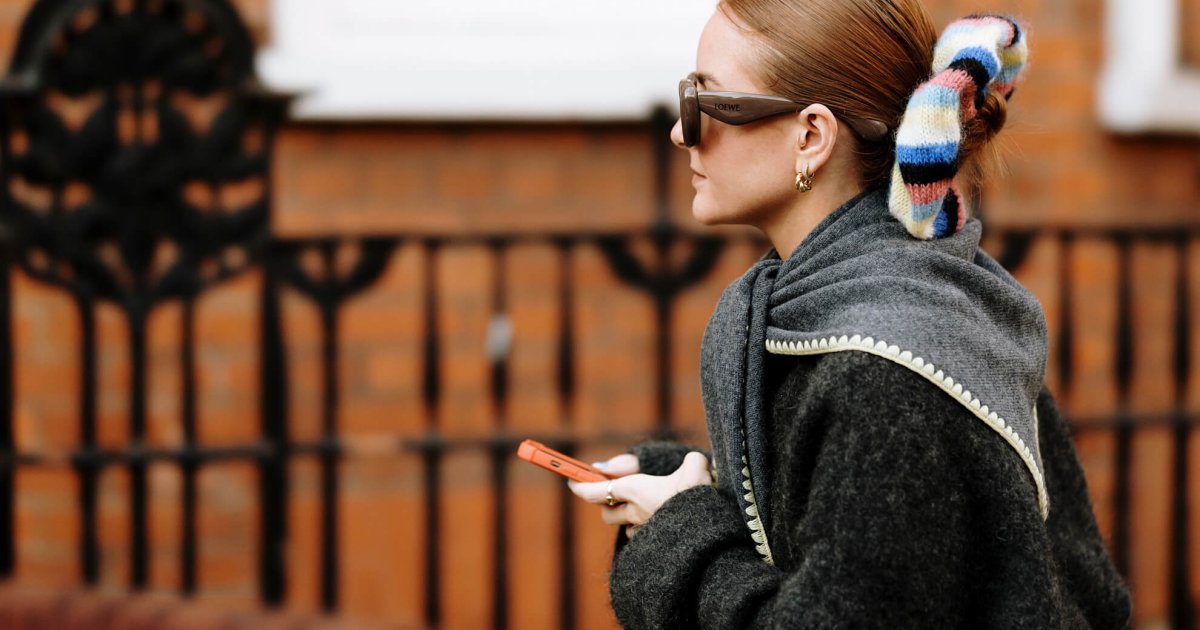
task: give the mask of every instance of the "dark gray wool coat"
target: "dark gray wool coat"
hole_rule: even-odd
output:
[[[768,356],[769,372],[779,374],[768,415],[774,465],[771,487],[777,516],[769,524],[775,567],[760,560],[733,496],[712,486],[693,487],[667,500],[631,540],[619,533],[610,579],[612,606],[623,628],[1126,628],[1131,611],[1130,596],[1101,543],[1079,462],[1054,400],[1046,389],[1038,399],[1041,446],[1052,509],[1045,524],[1038,516],[1027,488],[1010,482],[1024,467],[1012,450],[954,400],[910,371],[871,354],[847,352],[805,357]],[[633,446],[644,473],[670,474],[689,450],[709,451],[675,443],[652,441]]]
[[[773,563],[764,561],[729,481],[737,474],[708,450],[671,442],[649,441],[631,447],[645,473],[665,476],[677,468],[688,450],[704,451],[720,477],[714,485],[690,488],[666,501],[632,539],[619,532],[610,577],[611,600],[617,618],[625,628],[903,628],[1127,628],[1131,610],[1129,593],[1106,553],[1098,532],[1082,472],[1065,423],[1045,386],[1036,397],[1036,442],[1050,511],[1044,520],[1027,465],[1017,451],[959,401],[918,373],[874,353],[841,351],[807,355],[763,354],[761,427],[765,452],[750,455],[765,462],[754,484],[772,510],[765,526]]]

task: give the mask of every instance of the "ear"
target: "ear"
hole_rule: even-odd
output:
[[[836,145],[839,128],[839,123],[830,109],[822,104],[812,104],[797,114],[796,157],[795,170],[800,171],[807,167],[811,173],[816,173],[829,161]]]

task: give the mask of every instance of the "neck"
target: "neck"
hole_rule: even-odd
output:
[[[793,203],[779,212],[773,214],[756,226],[773,244],[781,259],[787,259],[810,232],[827,216],[862,190],[856,182],[833,180],[827,180],[823,182],[815,182],[812,190],[806,193],[797,193]]]

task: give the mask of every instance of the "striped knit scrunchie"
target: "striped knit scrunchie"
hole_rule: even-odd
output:
[[[964,125],[974,119],[989,90],[993,89],[1008,100],[1027,59],[1026,37],[1020,26],[1011,18],[991,15],[972,15],[948,25],[936,44],[932,66],[933,76],[916,89],[907,106],[897,132],[896,149],[889,200],[890,213],[904,224],[909,233],[922,240],[952,235],[962,227],[966,219],[964,203],[953,181],[959,167],[959,151]]]

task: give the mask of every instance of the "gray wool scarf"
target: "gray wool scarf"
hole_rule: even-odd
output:
[[[871,353],[910,368],[956,399],[1016,450],[1029,471],[1030,489],[1045,520],[1049,507],[1037,437],[1036,400],[1043,380],[1047,353],[1047,325],[1039,301],[978,246],[982,223],[972,216],[957,233],[933,240],[916,240],[889,214],[885,187],[860,193],[823,219],[784,261],[773,248],[724,291],[705,330],[701,356],[702,392],[719,481],[733,487],[760,556],[773,565],[766,525],[771,515],[767,488],[763,377],[765,354],[806,355],[850,350]],[[887,409],[880,409],[880,419],[887,419]]]

